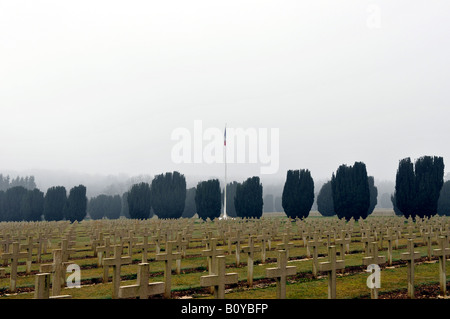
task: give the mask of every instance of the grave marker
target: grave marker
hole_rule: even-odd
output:
[[[336,271],[345,268],[345,264],[343,260],[336,260],[336,246],[328,246],[328,254],[329,262],[323,262],[319,263],[319,270],[323,272],[327,272],[328,276],[328,299],[336,299]]]
[[[276,278],[277,290],[277,299],[286,299],[286,276],[296,275],[296,266],[287,266],[287,260],[288,258],[286,250],[278,250],[277,268],[266,268],[266,277],[271,278]]]
[[[408,239],[407,246],[408,248],[408,252],[404,253],[401,254],[401,259],[407,261],[408,273],[408,297],[412,299],[414,299],[414,267],[415,259],[419,259],[421,256],[419,252],[414,251],[414,243],[413,239]]]
[[[173,241],[168,241],[165,248],[165,252],[164,254],[160,253],[156,255],[156,260],[159,261],[165,261],[164,279],[165,285],[165,290],[164,294],[165,298],[170,298],[171,296],[171,280],[172,264],[174,260],[176,260],[181,259],[181,255],[179,252],[173,253],[173,245],[176,243]]]
[[[122,251],[123,247],[120,245],[116,245],[114,248],[114,258],[103,258],[103,267],[113,267],[113,287],[112,298],[117,300],[119,291],[120,283],[120,274],[122,265],[127,265],[132,263],[131,257],[127,256],[122,258]]]
[[[238,273],[226,273],[225,256],[219,256],[216,258],[215,275],[202,276],[200,279],[200,285],[203,287],[214,286],[214,297],[217,299],[225,299],[225,285],[229,284],[238,283]]]
[[[159,282],[149,283],[149,263],[140,263],[137,278],[137,283],[133,285],[123,286],[119,287],[119,293],[118,298],[122,299],[125,298],[133,298],[146,299],[150,296],[164,293],[164,282]]]

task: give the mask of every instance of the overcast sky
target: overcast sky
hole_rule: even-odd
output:
[[[0,0],[0,170],[26,170],[35,169],[68,170],[93,174],[152,174],[175,170],[195,175],[222,175],[223,164],[176,164],[170,156],[175,143],[170,137],[176,128],[185,128],[193,132],[194,120],[201,120],[204,128],[223,128],[225,124],[232,128],[279,128],[279,171],[270,177],[285,177],[287,169],[309,168],[315,179],[329,178],[340,164],[351,164],[355,161],[365,161],[369,174],[379,179],[394,179],[399,160],[405,157],[417,158],[423,155],[440,155],[450,165],[450,1],[374,0],[323,1],[208,0],[120,1],[40,1]],[[229,177],[259,175],[261,164],[232,164],[228,166]]]

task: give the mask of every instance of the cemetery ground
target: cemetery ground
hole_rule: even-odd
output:
[[[408,241],[412,240],[417,257],[414,262],[414,298],[442,298],[440,282],[440,262],[433,250],[441,248],[439,238],[444,237],[448,244],[450,217],[436,217],[429,220],[409,221],[402,217],[372,216],[361,222],[343,222],[334,217],[310,217],[304,221],[288,219],[279,213],[257,220],[218,220],[205,222],[199,219],[163,220],[153,219],[141,221],[121,219],[112,221],[108,220],[87,221],[71,224],[67,222],[0,223],[1,245],[0,260],[3,264],[4,272],[0,279],[0,299],[30,299],[35,297],[36,275],[44,272],[42,266],[54,264],[54,251],[61,250],[68,263],[80,266],[80,288],[64,288],[66,279],[71,273],[64,272],[62,287],[57,295],[68,295],[73,299],[105,299],[116,298],[113,282],[122,287],[137,284],[139,266],[144,260],[149,264],[148,279],[150,283],[170,281],[170,299],[214,299],[213,288],[201,285],[204,276],[218,273],[213,271],[218,255],[225,256],[225,273],[236,273],[238,281],[225,285],[225,299],[275,299],[278,295],[276,278],[268,278],[266,269],[277,267],[280,249],[287,251],[287,266],[295,266],[295,271],[286,277],[285,297],[289,299],[325,299],[329,297],[329,273],[318,270],[314,273],[314,266],[329,260],[330,247],[335,247],[338,259],[344,259],[345,269],[336,270],[336,299],[371,299],[371,291],[366,284],[369,274],[362,259],[376,254],[370,243],[376,243],[379,256],[385,256],[385,261],[381,264],[381,286],[377,291],[379,299],[408,299],[408,266],[403,254],[408,252]],[[120,248],[122,258],[132,257],[120,267],[120,281],[113,276],[114,268],[108,267],[108,283],[104,279],[105,261],[99,261],[99,255],[103,258],[113,258],[113,251],[108,257],[96,247],[104,247],[107,242]],[[176,259],[171,266],[170,280],[165,273],[166,261],[160,255],[167,253],[168,241],[181,260],[178,272]],[[249,278],[248,255],[242,247],[250,245],[250,237],[254,240],[255,249],[252,282]],[[13,242],[20,242],[19,251],[25,253],[19,258],[16,270],[7,253],[13,254]],[[27,243],[33,242],[31,257],[27,259]],[[161,289],[152,299],[168,298]],[[208,262],[208,251],[221,250]],[[445,283],[448,295],[450,271],[447,271]],[[143,246],[145,236],[149,247],[145,256]],[[16,271],[15,289],[11,287],[12,275]],[[447,255],[444,259],[448,270],[450,264]],[[46,266],[53,280],[55,272]],[[389,242],[386,238],[394,234],[389,243],[392,247],[388,250]],[[393,255],[389,266],[389,250]],[[341,245],[340,238],[349,240]],[[51,285],[50,296],[55,294]],[[313,242],[317,240],[316,252]],[[342,257],[342,250],[347,250]]]

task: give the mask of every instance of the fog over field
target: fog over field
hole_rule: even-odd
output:
[[[150,179],[156,174],[177,170],[186,175],[188,187],[210,177],[224,178],[224,163],[207,163],[204,157],[197,163],[177,163],[172,151],[179,140],[172,136],[177,129],[188,130],[195,145],[194,121],[202,121],[202,153],[210,141],[204,133],[211,127],[223,135],[225,123],[229,129],[279,130],[279,138],[268,143],[271,162],[277,161],[277,171],[272,174],[261,174],[262,161],[228,164],[228,180],[241,181],[250,176],[259,175],[266,191],[276,193],[283,183],[288,169],[309,169],[316,183],[315,192],[341,164],[366,163],[369,176],[374,176],[380,194],[392,192],[399,160],[406,157],[415,159],[424,155],[440,156],[450,162],[449,136],[450,100],[450,26],[448,1],[364,0],[269,1],[261,0],[199,1],[44,1],[0,0],[0,110],[3,118],[0,127],[0,174],[15,176],[35,175],[38,187],[86,185],[89,196],[104,193],[122,193],[135,181]]]

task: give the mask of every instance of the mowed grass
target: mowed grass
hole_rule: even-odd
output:
[[[97,267],[97,259],[90,248],[90,242],[84,234],[80,233],[75,246],[76,252],[71,257],[69,261],[81,266],[82,288],[63,289],[62,294],[69,294],[76,299],[104,299],[111,298],[112,288],[111,280],[107,283],[102,283],[103,267]],[[188,258],[183,258],[181,264],[183,273],[172,275],[172,291],[178,291],[200,288],[200,277],[208,274],[206,257],[201,256],[203,248],[201,241],[201,232],[196,230],[194,240],[187,251]],[[317,279],[303,278],[297,282],[289,282],[287,288],[287,297],[298,299],[318,299],[327,298],[328,290],[328,281],[324,273]],[[371,293],[366,285],[368,274],[363,272],[342,276],[338,275],[337,284],[337,298],[357,298],[366,297]],[[393,269],[382,269],[380,293],[407,288],[407,269],[404,264]],[[276,289],[274,284],[257,285],[253,288],[237,288],[227,291],[226,298],[252,299],[269,298],[276,298]],[[297,273],[312,273],[312,259],[304,258],[307,253],[302,240],[297,237],[293,240],[295,247],[289,251],[290,258],[295,258],[288,263],[297,267]],[[438,283],[439,268],[437,263],[424,263],[416,266],[416,285]],[[345,267],[361,266],[364,255],[359,233],[355,232],[350,245],[351,254],[345,254]],[[236,261],[234,252],[226,255],[227,272],[238,272],[239,281],[246,282],[247,278],[246,255],[241,252],[240,257],[241,265],[236,268]],[[121,275],[125,278],[131,278],[131,280],[122,280],[120,285],[134,284],[139,263],[143,257],[139,250],[135,249],[132,256],[134,264],[122,266]],[[164,281],[164,262],[155,260],[155,249],[148,254],[152,282]],[[1,278],[0,283],[0,289],[6,292],[0,299],[22,299],[33,298],[33,292],[8,294],[9,278]],[[255,253],[256,261],[254,268],[254,281],[265,278],[266,268],[276,267],[276,263],[261,263],[261,253]],[[19,266],[18,288],[34,288],[35,275],[25,275],[25,264]],[[402,249],[392,251],[394,262],[400,260],[401,253],[405,252],[406,239],[402,239],[399,243]],[[277,258],[276,244],[282,243],[280,237],[272,243],[272,250],[266,252],[266,258]],[[48,254],[42,255],[43,263],[50,262],[52,258],[51,252],[52,248],[58,247],[58,241],[54,240]],[[427,249],[424,245],[414,248],[423,256],[427,256]],[[211,295],[194,293],[189,297],[196,298],[211,298]],[[319,246],[319,254],[327,254],[327,246]],[[228,246],[220,241],[220,249],[224,249],[228,254]],[[33,263],[32,271],[37,272],[39,268],[38,264]],[[92,281],[99,282],[95,284],[83,284],[83,281]],[[378,253],[387,257],[387,251],[383,250]],[[328,257],[321,257],[319,261],[327,261]],[[6,273],[11,272],[8,265]],[[420,244],[421,240],[417,239],[416,243]],[[434,242],[433,248],[438,248]],[[175,270],[175,262],[172,269]],[[384,247],[388,246],[385,241]],[[241,247],[247,244],[243,243]]]

